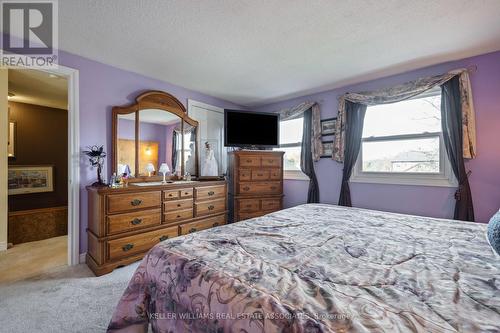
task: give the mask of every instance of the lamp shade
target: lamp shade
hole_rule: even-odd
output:
[[[127,175],[127,176],[131,174],[131,171],[129,165],[125,164],[118,164],[118,174],[121,175]]]
[[[164,163],[162,163],[159,169],[159,172],[165,174],[169,172],[170,172],[170,170],[168,164]]]
[[[152,163],[148,163],[146,166],[146,171],[150,173],[155,171],[155,168],[153,164]]]

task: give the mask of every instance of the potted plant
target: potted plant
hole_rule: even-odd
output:
[[[102,169],[106,155],[103,146],[93,145],[95,146],[90,146],[82,153],[87,156],[92,167],[97,168],[97,176],[98,180],[91,185],[94,186],[106,186],[102,179]]]

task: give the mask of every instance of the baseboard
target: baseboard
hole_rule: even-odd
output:
[[[79,256],[79,262],[80,264],[84,264],[86,261],[86,253],[81,253]]]
[[[0,251],[4,251],[7,250],[8,244],[7,246],[7,242],[0,242]]]

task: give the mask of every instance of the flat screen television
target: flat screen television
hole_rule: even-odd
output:
[[[259,148],[279,147],[279,114],[255,112],[250,111],[230,110],[226,109],[224,113],[225,127],[225,134],[224,143],[226,147]]]

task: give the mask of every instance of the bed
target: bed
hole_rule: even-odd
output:
[[[142,260],[115,310],[108,328],[108,332],[147,332],[149,323],[154,332],[435,332],[500,332],[500,259],[486,242],[486,224],[453,221],[320,204],[308,204],[287,209],[261,217],[188,235],[163,242],[154,247]]]

